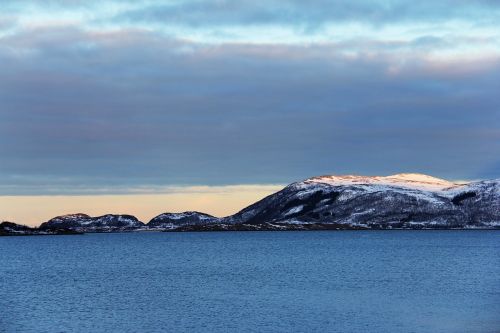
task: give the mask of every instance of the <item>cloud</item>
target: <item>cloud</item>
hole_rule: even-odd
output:
[[[0,13],[0,37],[5,31],[9,31],[9,30],[14,28],[17,24],[17,20],[15,16],[11,15],[8,15]]]
[[[272,193],[281,189],[285,186],[281,184],[245,184],[223,185],[172,185],[140,184],[134,185],[118,183],[105,184],[104,186],[97,186],[93,184],[88,185],[83,182],[79,184],[71,184],[74,180],[69,178],[57,177],[42,180],[37,177],[27,177],[13,176],[5,183],[0,185],[0,194],[8,193],[9,196],[58,196],[62,195],[69,196],[95,195],[99,196],[108,195],[202,195],[206,194],[215,195],[224,195],[238,193],[246,193],[267,192]],[[40,191],[43,186],[44,190]]]
[[[89,23],[41,22],[35,26],[23,24],[0,38],[0,194],[119,193],[142,188],[162,188],[173,185],[220,185],[254,183],[287,183],[313,175],[332,173],[388,174],[406,171],[417,171],[453,179],[498,177],[498,162],[500,113],[497,106],[497,92],[500,85],[500,57],[497,34],[469,34],[456,30],[451,34],[429,33],[429,26],[411,35],[351,35],[329,41],[311,42],[243,42],[238,39],[214,42],[206,42],[138,24],[95,28]],[[481,8],[494,5],[474,3]],[[244,1],[236,6],[251,6]]]
[[[197,27],[210,26],[273,25],[289,25],[308,28],[318,28],[330,23],[349,22],[359,22],[377,25],[392,24],[396,22],[432,22],[451,19],[468,19],[495,22],[500,12],[500,5],[494,1],[433,1],[427,0],[411,3],[403,0],[393,1],[380,1],[366,0],[349,2],[337,0],[319,0],[312,2],[294,0],[248,1],[250,0],[236,1],[225,0],[219,1],[208,1],[193,0],[146,5],[120,14],[117,19],[123,20],[147,22],[156,21],[166,24],[188,25]]]

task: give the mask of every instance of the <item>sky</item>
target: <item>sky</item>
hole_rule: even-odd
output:
[[[291,182],[322,174],[387,175],[404,172],[419,172],[451,180],[500,178],[500,0],[349,1],[247,0],[232,1],[220,0],[127,1],[99,0],[1,0],[0,5],[0,218],[34,225],[61,213],[88,212],[95,214],[119,212],[135,214],[146,221],[162,211],[201,210],[222,216],[230,214]]]

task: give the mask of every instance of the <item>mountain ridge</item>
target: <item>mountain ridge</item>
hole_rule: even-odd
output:
[[[142,222],[132,215],[120,214],[110,214],[94,217],[80,213],[57,216],[39,225],[41,230],[59,229],[80,232],[117,232],[151,230],[175,231],[218,230],[312,230],[335,229],[461,229],[500,228],[500,179],[486,180],[460,184],[423,174],[411,173],[402,173],[388,176],[330,175],[312,177],[290,184],[281,190],[258,201],[229,216],[219,218],[211,215],[195,211],[176,213],[167,212],[156,216],[147,223]]]

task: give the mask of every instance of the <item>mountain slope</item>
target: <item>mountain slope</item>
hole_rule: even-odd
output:
[[[469,223],[473,225],[487,225],[500,227],[500,179],[492,180],[475,182],[449,189],[446,192],[453,204],[466,213],[466,218]]]
[[[295,224],[309,225],[316,224],[331,224],[343,228],[464,228],[497,226],[500,219],[498,180],[460,185],[436,178],[419,174],[399,174],[385,177],[343,176],[325,176],[309,178],[301,182],[294,183],[233,215],[224,219],[223,222],[229,224],[252,224],[273,223],[290,225]],[[473,198],[471,193],[475,193]]]

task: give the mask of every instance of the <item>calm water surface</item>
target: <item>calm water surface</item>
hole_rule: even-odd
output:
[[[432,332],[500,332],[500,231],[347,231],[343,232],[249,232],[93,234],[70,236],[0,237],[0,332]]]

